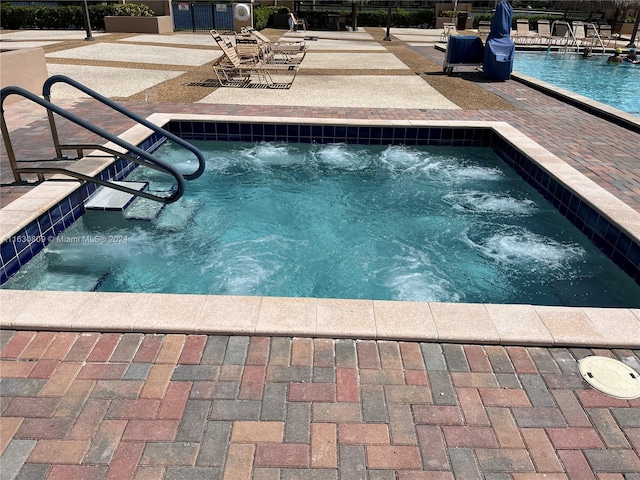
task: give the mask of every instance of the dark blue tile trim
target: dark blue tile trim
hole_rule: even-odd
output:
[[[408,127],[308,124],[307,125],[274,123],[270,124],[260,124],[233,122],[201,122],[173,121],[163,128],[187,140],[236,141],[256,142],[267,141],[280,141],[294,143],[343,143],[380,145],[387,144],[461,146],[489,146],[491,138],[490,129],[471,127]]]
[[[498,155],[530,184],[535,188],[578,228],[599,248],[632,278],[636,283],[640,284],[640,246],[628,235],[613,224],[596,210],[591,204],[587,202],[565,185],[559,182],[527,156],[523,154],[500,136],[494,134],[491,146]]]
[[[274,123],[171,121],[163,128],[186,140],[244,141],[248,142],[277,141],[296,143],[339,143],[383,145],[395,144],[441,146],[490,147],[509,165],[538,190],[565,216],[569,219],[621,268],[640,285],[640,246],[595,209],[568,188],[553,178],[528,157],[489,128],[477,127],[406,127],[309,124],[305,125]],[[58,234],[66,228],[83,213],[82,203],[97,189],[97,185],[84,185],[79,191],[63,201],[17,234],[12,241],[3,243],[0,250],[0,279],[2,284],[34,255],[50,242],[49,238]],[[125,160],[119,160],[99,175],[104,179],[123,179],[137,166]],[[166,139],[155,133],[138,146],[148,151],[156,150]]]

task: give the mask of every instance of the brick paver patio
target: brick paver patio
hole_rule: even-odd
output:
[[[2,331],[2,432],[0,436],[2,478],[39,479],[387,479],[410,480],[443,479],[640,479],[640,400],[617,400],[585,386],[575,360],[595,354],[618,358],[639,368],[638,354],[628,350],[553,349],[517,347],[273,337]]]

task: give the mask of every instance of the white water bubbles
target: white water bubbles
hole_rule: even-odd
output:
[[[311,161],[315,163],[318,167],[330,170],[357,171],[365,170],[371,166],[371,160],[370,155],[357,149],[355,149],[345,144],[325,144],[323,145],[316,145],[309,155]]]
[[[526,216],[535,213],[537,209],[534,201],[528,198],[520,199],[505,193],[496,193],[484,191],[472,190],[467,191],[449,193],[443,196],[443,201],[448,204],[456,211],[475,214],[491,214],[505,216]]]
[[[294,165],[300,162],[300,156],[296,154],[295,150],[283,143],[278,143],[261,142],[253,144],[238,144],[232,149],[224,151],[216,151],[207,164],[214,172],[235,173],[265,171],[275,167]]]
[[[399,241],[394,241],[398,251],[388,266],[379,270],[376,274],[385,279],[387,288],[394,292],[394,299],[404,301],[451,302],[458,302],[463,301],[464,293],[456,289],[455,281],[451,279],[445,267],[445,259],[441,249],[435,245],[425,245],[421,249]]]
[[[583,247],[571,242],[561,242],[535,233],[524,227],[512,226],[506,226],[501,230],[483,237],[482,233],[475,235],[466,230],[461,236],[461,240],[467,245],[485,257],[489,258],[497,263],[514,268],[526,270],[529,274],[536,271],[555,272],[560,275],[572,262],[581,261],[586,253]]]

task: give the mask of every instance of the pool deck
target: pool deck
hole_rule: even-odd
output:
[[[158,478],[427,480],[456,478],[497,480],[572,479],[640,479],[640,400],[618,400],[590,388],[579,375],[577,361],[592,354],[616,358],[640,372],[640,310],[572,308],[518,305],[486,305],[212,296],[10,291],[0,290],[0,413],[1,478],[154,479]],[[443,53],[433,48],[440,31],[404,30],[389,43],[377,41],[363,32],[318,32],[322,40],[309,49],[310,71],[302,71],[286,94],[256,89],[216,89],[196,103],[122,101],[124,105],[144,117],[156,113],[376,121],[505,121],[636,211],[640,213],[639,133],[584,112],[517,81],[489,82],[470,70],[453,79],[476,85],[508,102],[512,109],[460,108],[424,80],[444,81],[439,74],[412,70],[393,55],[403,46],[439,63]],[[116,41],[58,50],[51,58],[50,73],[76,73],[79,79],[108,96],[133,95],[186,69],[185,64],[210,61],[215,49],[179,55],[202,35],[179,34],[170,36],[139,35],[122,49]],[[23,101],[5,107],[13,139],[37,158],[50,148],[44,112]],[[61,104],[120,135],[133,123],[67,91],[61,91]],[[2,149],[2,207],[24,195],[30,188],[13,186]],[[111,47],[142,60],[137,75],[125,77]],[[36,42],[61,41],[66,32],[22,32],[13,41]],[[97,53],[100,65],[85,66],[81,63]],[[127,86],[105,81],[112,74]],[[71,130],[77,140],[84,134]]]

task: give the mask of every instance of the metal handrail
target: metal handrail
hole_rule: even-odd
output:
[[[182,174],[186,180],[190,180],[198,178],[205,171],[206,160],[201,151],[181,138],[154,124],[148,120],[136,114],[80,83],[64,75],[53,75],[46,80],[43,85],[43,97],[50,102],[51,88],[55,83],[63,82],[78,89],[93,98],[128,117],[140,124],[163,136],[190,151],[198,158],[198,167],[196,171],[190,174]],[[56,145],[56,154],[62,156],[59,150],[56,135],[54,135],[54,142]],[[56,131],[53,118],[51,115],[49,117],[53,133]]]
[[[186,181],[182,173],[171,165],[156,158],[152,155],[136,146],[129,143],[99,127],[22,88],[15,86],[9,86],[0,89],[0,115],[1,119],[0,126],[8,156],[16,181],[21,182],[20,173],[63,173],[72,177],[102,185],[107,187],[141,196],[164,203],[173,203],[183,195]],[[145,166],[153,165],[173,177],[177,184],[177,188],[170,196],[164,197],[149,194],[91,177],[75,171],[60,167],[43,167],[19,168],[17,162],[4,116],[4,100],[11,94],[19,95],[38,104],[46,109],[48,113],[53,112],[134,154],[140,158],[116,152],[118,156],[126,156],[127,160]]]
[[[555,20],[552,24],[550,29],[553,37],[554,30],[555,25],[561,25],[566,26],[568,35],[565,32],[565,36],[567,36],[567,42],[564,46],[564,50],[566,54],[570,47],[569,40],[572,40],[578,54],[580,51],[580,46],[574,34],[573,28],[569,22],[561,20]]]
[[[108,188],[124,192],[132,195],[167,204],[177,201],[183,194],[185,190],[177,190],[169,196],[164,197],[128,187],[124,185],[111,182],[104,180],[72,170],[62,167],[41,167],[25,168],[21,169],[21,173],[48,174],[62,174],[84,181],[98,184]]]
[[[597,27],[595,23],[590,23],[593,34],[591,37],[595,42],[596,38],[599,44],[602,49],[602,55],[605,55],[606,51],[606,48],[603,43]],[[592,48],[594,48],[593,46],[592,44]]]

